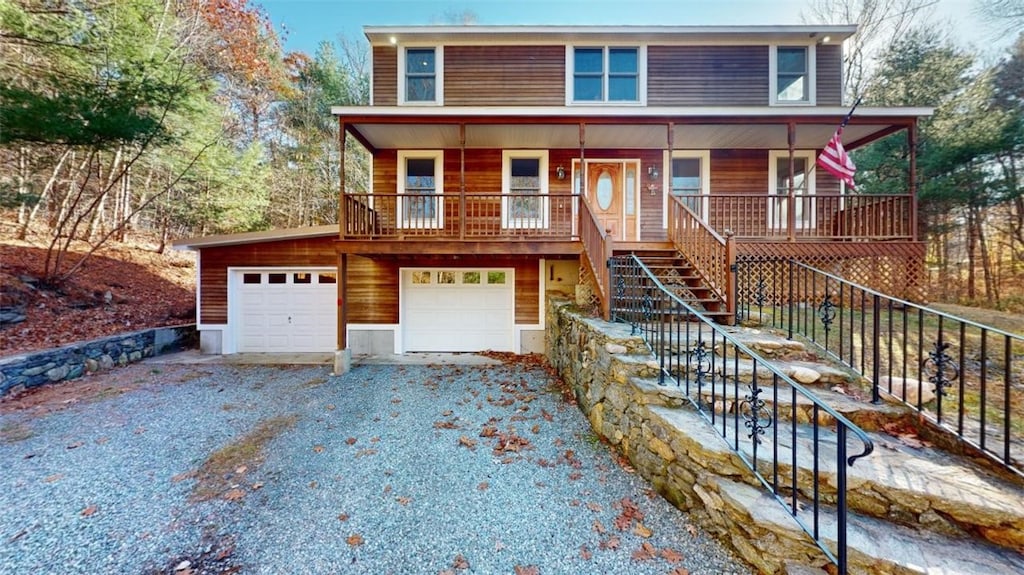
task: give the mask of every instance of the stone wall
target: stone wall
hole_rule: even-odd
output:
[[[546,356],[573,390],[580,409],[586,414],[595,432],[619,449],[660,494],[677,507],[689,513],[692,520],[730,546],[761,573],[787,573],[797,565],[825,566],[827,559],[799,529],[786,525],[788,517],[768,494],[759,489],[753,475],[693,409],[676,409],[687,402],[679,388],[658,385],[659,366],[639,336],[631,336],[629,326],[587,317],[568,301],[548,298]],[[782,515],[776,529],[763,528],[764,522],[752,522],[748,504],[757,508]]]
[[[0,358],[0,397],[42,385],[77,378],[85,374],[109,369],[116,365],[124,365],[157,355],[193,347],[197,337],[194,323],[182,326],[154,328],[85,342],[79,342],[58,348]]]

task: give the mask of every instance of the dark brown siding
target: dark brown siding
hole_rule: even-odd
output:
[[[393,47],[373,47],[373,106],[397,106],[397,49]]]
[[[450,106],[494,105],[563,105],[565,96],[565,46],[445,46],[444,51],[444,103]]]
[[[819,45],[816,50],[816,105],[840,105],[842,101],[842,51],[840,45]]]
[[[767,46],[649,46],[648,51],[648,105],[767,105],[769,85],[768,69],[769,61],[769,50]]]
[[[227,323],[227,268],[243,266],[324,266],[337,267],[337,257],[333,242],[336,236],[310,239],[288,240],[234,246],[202,248],[200,252],[200,319],[202,323],[218,324]]]

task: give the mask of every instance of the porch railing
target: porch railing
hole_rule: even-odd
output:
[[[579,225],[580,235],[584,249],[583,253],[598,287],[601,306],[602,317],[607,321],[610,317],[610,286],[609,265],[613,252],[613,240],[592,212],[586,202],[580,202]]]
[[[715,292],[726,304],[726,310],[731,313],[735,312],[732,268],[735,261],[735,248],[731,235],[725,238],[707,225],[703,218],[691,209],[684,200],[678,197],[671,197],[668,203],[668,238],[702,278],[706,286]]]
[[[764,194],[716,194],[712,195],[683,195],[675,196],[694,213],[698,215],[720,234],[729,229],[740,238],[778,239],[859,240],[914,239],[913,216],[913,198],[909,195],[796,195],[791,204],[788,195],[768,196]],[[795,210],[794,225],[790,227],[790,210]]]
[[[577,218],[579,199],[577,194],[514,194],[492,193],[443,194],[423,193],[394,193],[356,194],[345,194],[344,222],[341,228],[348,238],[404,238],[485,240],[546,239],[570,240],[578,239]]]
[[[924,418],[955,436],[958,440],[1011,474],[1024,478],[1024,337],[877,292],[829,273],[792,260],[743,258],[738,262],[739,293],[744,294],[739,315],[749,317],[754,315],[795,337],[802,337],[836,360],[862,374],[871,384],[871,400],[878,403],[883,394],[912,407]]]
[[[760,482],[836,565],[841,573],[847,573],[847,467],[873,451],[873,443],[863,431],[765,359],[668,290],[636,256],[618,256],[611,259],[613,318],[631,324],[634,333],[641,334],[660,364],[659,383],[681,387],[688,401],[728,444]],[[835,506],[835,534],[823,527],[826,512],[823,501]],[[835,485],[835,493],[822,493],[830,485]],[[835,546],[828,542],[829,536],[835,536]],[[824,474],[835,474],[834,482]]]

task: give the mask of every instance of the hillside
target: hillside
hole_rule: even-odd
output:
[[[128,243],[110,243],[94,254],[72,278],[60,286],[46,286],[40,281],[46,256],[45,241],[39,237],[20,242],[12,237],[9,229],[0,225],[0,357],[26,351],[56,347],[76,341],[86,340],[151,327],[187,323],[195,321],[194,254],[168,250],[163,254],[155,253],[155,245],[143,241]],[[77,260],[85,251],[83,244],[71,256]]]

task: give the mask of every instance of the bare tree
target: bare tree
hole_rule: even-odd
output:
[[[848,42],[845,52],[844,85],[850,101],[862,94],[874,63],[875,56],[884,51],[897,39],[905,35],[919,19],[927,20],[938,0],[812,0],[809,11],[801,14],[802,21],[820,24],[858,24],[858,31]],[[1012,0],[1018,3],[1022,0]]]
[[[976,10],[983,20],[990,24],[997,34],[1001,36],[1006,36],[1024,33],[1024,0],[977,0]]]

